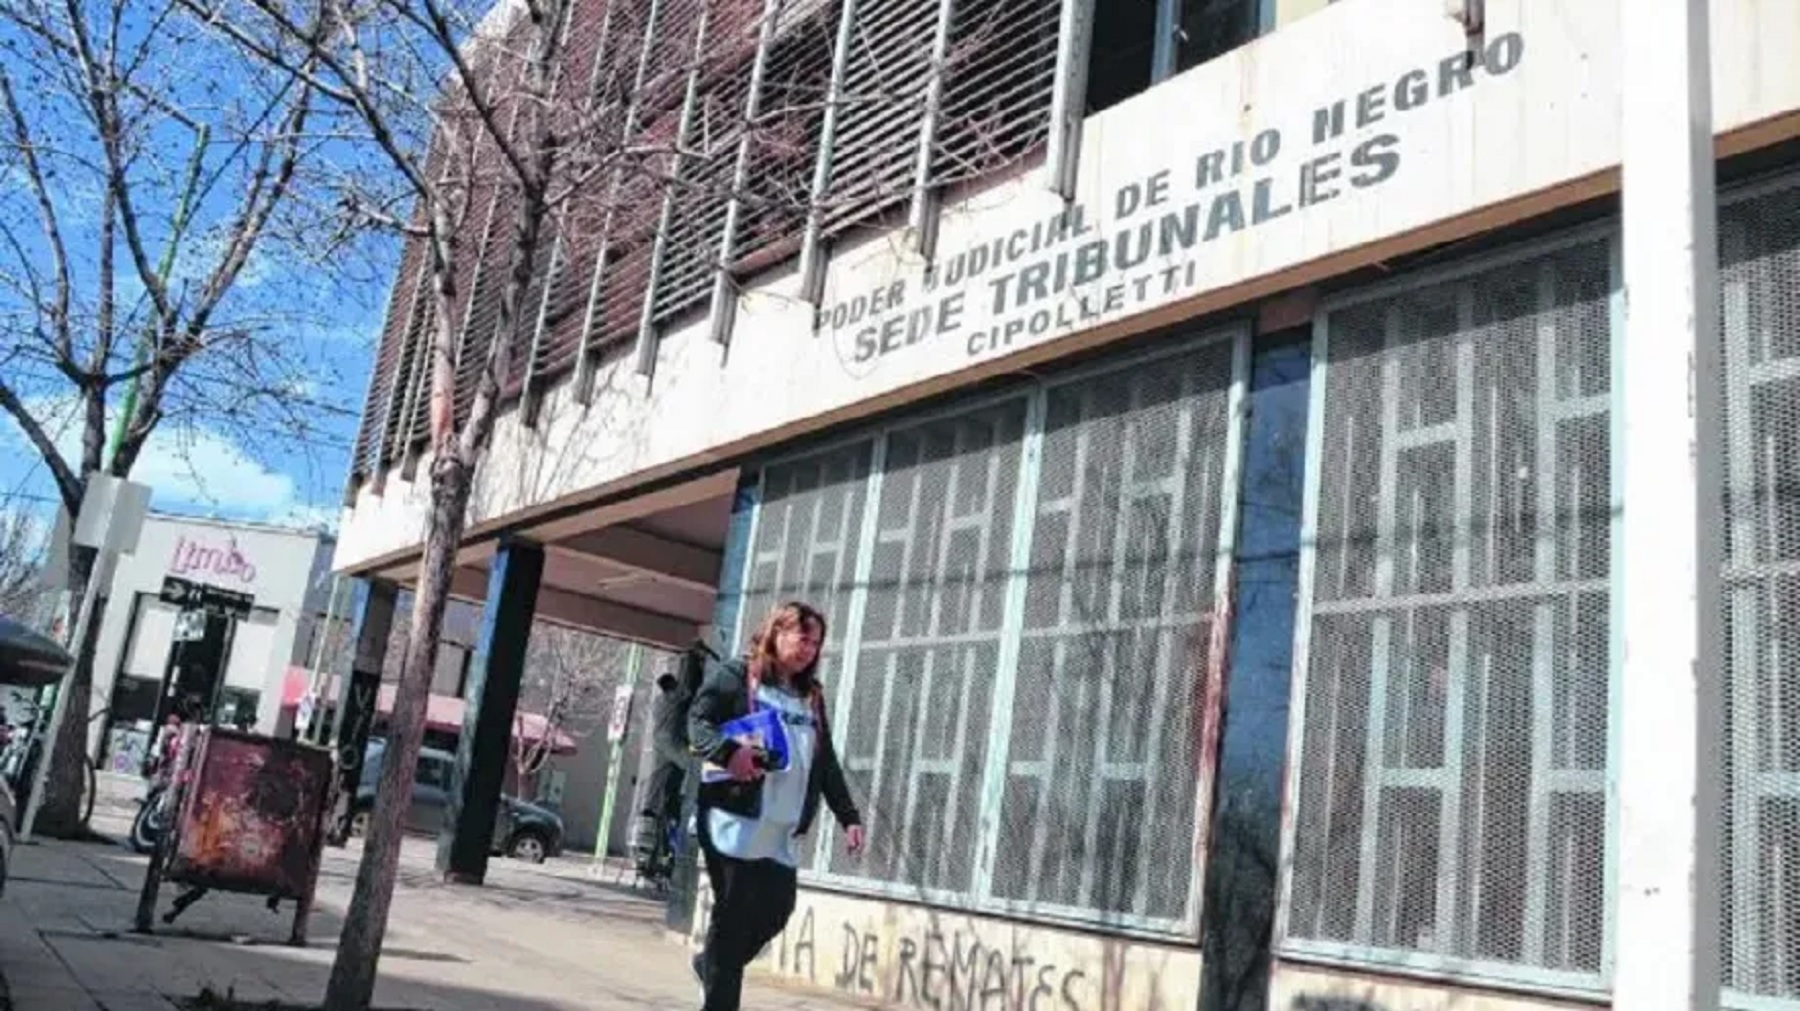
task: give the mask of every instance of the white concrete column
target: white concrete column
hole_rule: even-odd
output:
[[[1623,261],[1626,321],[1616,374],[1622,376],[1622,551],[1616,559],[1624,649],[1617,772],[1620,826],[1615,937],[1614,1006],[1621,1011],[1712,1009],[1718,1007],[1721,706],[1723,699],[1718,582],[1720,514],[1718,461],[1721,451],[1715,176],[1713,158],[1706,0],[1623,1]]]

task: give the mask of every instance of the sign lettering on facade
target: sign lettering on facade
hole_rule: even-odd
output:
[[[235,537],[227,536],[224,545],[204,543],[178,534],[167,572],[173,575],[225,576],[250,585],[256,581],[258,571],[256,565],[240,550]]]
[[[1200,255],[1207,245],[1360,192],[1377,190],[1403,175],[1408,114],[1514,73],[1526,55],[1524,35],[1512,31],[1346,94],[1312,109],[1301,123],[1269,126],[1115,188],[1103,209],[1075,203],[1046,220],[989,238],[945,256],[919,281],[894,280],[821,308],[814,328],[831,333],[839,355],[854,373],[867,375],[882,359],[927,345],[937,353],[979,359],[1084,329],[1201,293],[1218,283],[1201,269]]]

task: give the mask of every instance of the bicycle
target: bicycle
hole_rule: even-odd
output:
[[[34,783],[37,765],[43,754],[43,742],[38,732],[38,722],[49,715],[41,707],[35,705],[30,717],[11,736],[4,749],[0,751],[0,774],[4,774],[15,793],[27,796]],[[89,826],[97,798],[97,770],[100,760],[88,758],[84,753],[81,763],[81,793],[78,799],[79,816],[78,823],[83,830]],[[87,722],[90,728],[110,715],[110,707],[105,707],[90,716]]]

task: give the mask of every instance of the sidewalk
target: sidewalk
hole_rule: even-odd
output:
[[[323,995],[356,868],[357,849],[327,851],[307,949],[282,947],[292,908],[271,915],[256,897],[213,894],[152,937],[128,933],[145,861],[121,846],[52,842],[15,848],[7,894],[0,901],[0,977],[6,981],[14,1011],[171,1011],[206,988],[244,1000],[315,1005]],[[699,1003],[684,949],[664,939],[660,902],[564,868],[528,866],[497,860],[485,888],[450,887],[435,880],[430,843],[408,840],[381,965],[376,1006],[411,1011],[565,1011],[626,1008],[647,1011],[692,1011]],[[751,984],[744,1000],[748,1011],[832,1011],[859,1005]],[[96,829],[118,837],[124,831],[96,812]],[[175,893],[166,888],[159,912]]]

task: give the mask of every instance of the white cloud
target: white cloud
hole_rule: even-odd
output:
[[[217,434],[202,430],[190,433],[158,433],[149,439],[133,470],[132,479],[154,488],[154,500],[208,506],[230,514],[259,518],[287,510],[296,504],[296,484],[290,476],[270,469],[249,456],[240,446]]]
[[[336,512],[302,500],[298,485],[292,476],[264,465],[229,437],[207,429],[161,429],[151,436],[133,467],[131,479],[152,486],[152,508],[203,511],[228,517],[303,526],[336,525]],[[37,398],[30,408],[55,437],[58,448],[68,460],[79,458],[81,431],[71,397]],[[20,453],[35,455],[15,428],[4,435]]]

